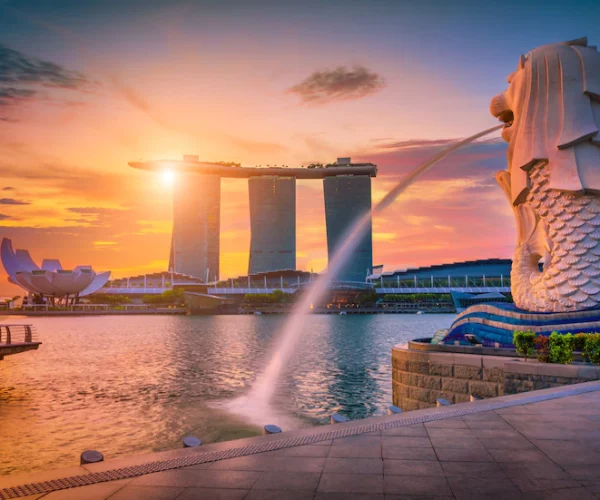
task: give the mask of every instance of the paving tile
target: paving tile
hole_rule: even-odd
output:
[[[600,495],[600,479],[596,479],[598,478],[592,480],[588,479],[580,479],[579,482],[591,492],[597,495]]]
[[[334,439],[328,439],[330,440],[325,440],[316,442],[311,444],[310,446],[329,446],[332,444],[333,440]]]
[[[542,464],[551,462],[547,455],[536,449],[519,450],[509,449],[491,449],[487,451],[497,462],[520,463],[531,463]]]
[[[184,491],[184,487],[170,487],[148,486],[142,486],[126,485],[126,486],[110,496],[110,500],[173,500],[179,496]]]
[[[244,456],[212,462],[209,468],[212,470],[227,470],[250,471],[263,471],[267,469],[267,463],[269,459],[274,460],[282,460],[289,457],[272,457],[263,456],[266,454],[258,454],[256,455]],[[186,469],[191,469],[191,467]]]
[[[583,487],[578,488],[570,488],[555,490],[528,492],[526,494],[526,499],[537,500],[592,500],[592,499],[596,500],[596,496],[595,496]]]
[[[599,469],[597,465],[565,465],[564,468],[569,476],[576,479],[581,480],[587,479],[594,480],[599,479]]]
[[[600,453],[593,450],[583,448],[579,450],[562,450],[557,449],[553,450],[544,450],[548,457],[560,465],[566,466],[569,465],[600,465]]]
[[[417,447],[421,448],[426,447],[432,447],[429,437],[405,436],[386,436],[382,438],[382,444],[389,445],[394,445],[408,447]]]
[[[334,444],[329,449],[329,457],[356,458],[381,458],[382,456],[381,445],[358,445],[360,444],[354,445],[342,444],[338,445]]]
[[[454,448],[446,448],[436,447],[435,451],[440,461],[474,462],[493,462],[494,460],[490,453],[481,446],[481,448],[470,448],[466,449]]]
[[[520,425],[525,424],[527,425],[538,424],[541,422],[549,422],[542,413],[539,417],[535,417],[530,414],[505,415],[502,417],[504,421],[509,423],[513,425]]]
[[[431,438],[431,443],[435,449],[439,447],[443,448],[482,448],[482,445],[477,438],[466,438],[444,437],[440,437],[436,436]]]
[[[466,424],[469,429],[500,429],[513,430],[512,426],[505,421],[500,419],[498,420],[477,420],[467,421]]]
[[[314,496],[314,491],[276,490],[251,490],[243,500],[312,500]]]
[[[329,457],[323,470],[324,473],[340,473],[363,474],[383,474],[383,462],[381,459],[373,458],[341,458]]]
[[[239,457],[232,459],[224,460],[214,463],[210,470],[228,470],[251,471],[276,471],[321,472],[327,458],[321,457],[282,457],[255,455],[245,457]]]
[[[197,470],[205,470],[210,469],[215,462],[207,462],[209,463],[197,464],[193,465],[182,468],[182,469]]]
[[[548,479],[512,479],[513,483],[523,492],[551,490],[555,490],[567,488],[578,488],[582,485],[577,481],[573,479],[560,479],[556,480]]]
[[[442,419],[442,420],[427,422],[424,424],[427,429],[435,428],[458,429],[456,428],[469,429],[465,421],[461,419],[459,420]]]
[[[453,495],[449,496],[443,495],[444,496],[438,495],[395,495],[385,494],[385,500],[448,500],[454,500],[455,497]]]
[[[262,453],[259,455],[266,456],[286,456],[309,457],[325,457],[329,454],[330,446],[305,445],[303,446],[291,447]]]
[[[500,463],[500,465],[506,474],[512,479],[549,479],[553,480],[566,479],[570,478],[565,470],[552,462],[540,464],[532,463],[512,463]],[[596,466],[594,469],[597,478],[598,470]]]
[[[484,478],[503,478],[508,480],[508,476],[499,464],[495,462],[439,462],[446,476],[460,476],[464,478],[475,478],[479,479]]]
[[[523,496],[516,486],[511,482],[504,479],[498,479],[488,478],[483,481],[466,481],[462,478],[450,475],[447,479],[456,498],[460,500],[465,499],[513,499],[523,498]]]
[[[489,421],[502,420],[502,417],[498,415],[495,411],[491,410],[489,411],[481,412],[463,416],[462,420],[466,422],[479,421]]]
[[[600,451],[600,438],[590,438],[592,439],[587,439],[584,441],[587,447],[591,449],[593,449],[597,451]],[[574,440],[573,442],[580,442],[575,440]]]
[[[532,424],[530,425],[515,426],[515,431],[516,431],[523,436],[531,440],[540,439],[556,439],[557,436],[565,436],[569,433],[567,429],[554,428],[549,425]],[[484,437],[496,437],[494,436],[481,436]]]
[[[126,486],[127,482],[119,481],[115,481],[113,482],[103,483],[92,485],[56,491],[48,494],[43,497],[44,499],[57,500],[79,500],[83,499],[88,500],[104,500]]]
[[[326,457],[264,457],[270,459],[266,471],[278,471],[301,472],[316,472],[320,473],[322,471],[326,461]]]
[[[343,438],[333,439],[333,445],[347,444],[354,445],[381,445],[381,435],[359,435],[357,436],[352,436]]]
[[[430,437],[439,437],[472,438],[477,437],[473,430],[466,428],[461,428],[453,429],[455,428],[433,427],[427,427],[427,431]]]
[[[202,488],[187,488],[181,495],[177,497],[177,500],[242,500],[247,498],[248,490],[244,489],[224,489]]]
[[[432,460],[437,460],[437,457],[432,447],[425,448],[407,447],[399,445],[389,445],[385,443],[382,446],[382,455],[384,459]]]
[[[352,493],[330,492],[317,492],[313,500],[386,500],[387,496],[385,499],[383,494],[363,493]]]
[[[515,430],[507,429],[487,429],[472,429],[471,431],[475,437],[480,438],[492,438],[496,439],[517,438],[524,438],[521,434]]]
[[[302,490],[315,491],[319,482],[320,473],[298,472],[263,472],[254,485],[253,489],[258,490]]]
[[[227,488],[250,489],[261,475],[261,472],[247,471],[194,470],[173,470],[140,476],[131,482],[132,485],[169,486],[211,488]]]
[[[385,494],[385,500],[446,500],[446,499],[450,500],[454,500],[454,496],[452,495],[447,496],[445,495],[405,495]]]
[[[431,460],[409,460],[383,459],[383,467],[384,475],[409,475],[414,476],[429,475],[442,475],[443,471],[439,462]]]
[[[383,494],[383,475],[370,475],[362,474],[358,475],[346,474],[337,474],[323,473],[318,486],[318,492],[360,493],[379,494]]]
[[[421,436],[426,437],[428,436],[426,428],[423,424],[417,424],[415,425],[386,429],[381,431],[381,436]]]
[[[446,496],[453,495],[446,477],[440,476],[409,476],[387,475],[384,478],[384,493],[389,494],[420,495],[442,495]]]
[[[525,450],[530,449],[537,449],[530,441],[523,437],[517,438],[505,438],[501,439],[491,438],[479,438],[480,443],[488,450],[495,449]]]

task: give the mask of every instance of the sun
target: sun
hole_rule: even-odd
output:
[[[172,186],[174,184],[175,178],[175,173],[172,169],[167,169],[162,172],[161,179],[164,184],[168,186]]]

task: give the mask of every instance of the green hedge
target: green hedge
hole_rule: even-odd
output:
[[[271,293],[259,294],[245,294],[243,299],[244,303],[251,304],[268,304],[289,303],[293,301],[293,294],[289,294],[284,292],[280,290],[275,290]]]
[[[414,294],[385,294],[383,297],[383,302],[412,303],[418,303],[429,302],[433,303],[442,302],[450,302],[452,299],[451,295],[442,293],[438,294],[434,293],[416,293]]]
[[[513,334],[513,340],[517,353],[527,358],[535,351],[538,361],[562,364],[568,364],[572,362],[574,351],[580,352],[590,362],[596,364],[600,364],[600,333],[578,333],[574,335],[570,333],[564,334],[553,332],[548,336],[525,331],[515,331]]]

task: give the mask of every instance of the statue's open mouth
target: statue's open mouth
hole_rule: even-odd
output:
[[[510,110],[506,110],[497,115],[497,117],[499,120],[505,123],[505,129],[511,127],[514,121],[514,115],[512,111]]]

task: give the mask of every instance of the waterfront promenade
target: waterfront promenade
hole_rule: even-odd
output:
[[[262,437],[213,444],[196,448],[143,455],[63,470],[0,478],[0,498],[63,499],[286,499],[366,499],[384,500],[411,498],[572,498],[600,498],[600,386],[599,381],[384,417],[380,417]],[[26,496],[35,489],[48,492]],[[88,484],[80,487],[64,488],[75,484]]]

